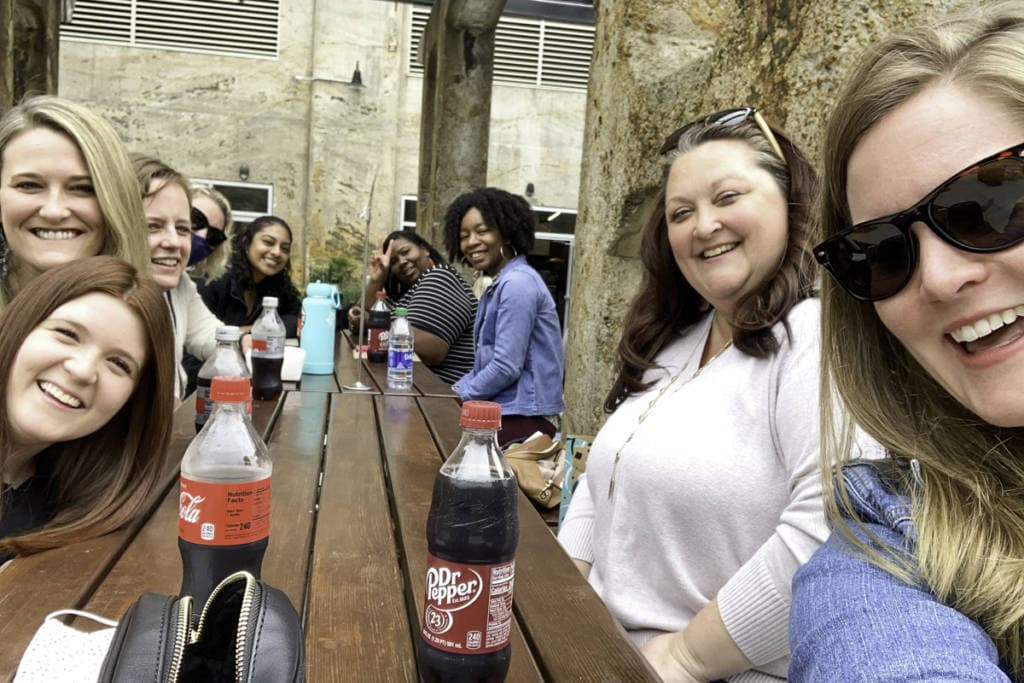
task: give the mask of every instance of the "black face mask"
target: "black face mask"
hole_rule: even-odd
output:
[[[207,218],[203,212],[193,206],[190,215],[193,233],[191,237],[192,246],[189,262],[190,266],[203,260],[217,247],[228,239],[226,234],[220,229],[210,225]],[[201,230],[206,230],[206,238],[201,237],[195,233]]]

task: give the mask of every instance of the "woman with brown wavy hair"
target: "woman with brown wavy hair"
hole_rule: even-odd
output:
[[[16,554],[29,554],[104,534],[125,525],[142,512],[169,463],[165,454],[171,431],[174,352],[166,342],[173,334],[166,303],[158,284],[127,263],[112,257],[95,255],[41,273],[0,315],[0,397],[4,404],[0,416],[0,563]]]
[[[588,461],[558,538],[619,621],[666,681],[712,680],[737,675],[742,681],[769,681],[785,675],[788,659],[786,636],[792,575],[827,536],[817,475],[819,308],[812,296],[813,270],[807,247],[810,203],[816,178],[802,152],[751,108],[722,111],[685,126],[668,138],[661,150],[668,160],[656,205],[642,235],[643,282],[628,316],[618,352],[619,375],[604,404],[610,415],[592,445]]]
[[[1024,2],[985,3],[968,13],[879,42],[866,53],[840,95],[825,132],[821,221],[825,239],[813,252],[833,276],[823,282],[823,390],[837,390],[851,419],[885,446],[890,458],[871,464],[853,462],[845,431],[823,433],[823,462],[830,486],[825,499],[836,532],[794,579],[791,678],[798,680],[1024,680],[1024,197]],[[828,410],[823,424],[834,424]]]

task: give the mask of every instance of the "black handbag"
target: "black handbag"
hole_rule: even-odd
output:
[[[301,683],[305,681],[305,662],[304,639],[299,619],[287,596],[244,570],[226,577],[212,592],[200,614],[195,614],[191,596],[178,597],[145,593],[130,607],[118,624],[99,677],[100,683],[133,683],[148,681],[163,683],[218,682],[256,683]]]

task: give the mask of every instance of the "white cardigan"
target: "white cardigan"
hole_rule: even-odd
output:
[[[789,314],[792,343],[779,323],[773,330],[782,347],[770,358],[756,359],[730,346],[692,379],[710,329],[710,314],[671,342],[655,359],[666,368],[648,371],[644,380],[658,379],[650,391],[626,399],[607,420],[592,444],[587,465],[558,536],[570,556],[593,564],[589,581],[638,646],[657,634],[682,630],[699,610],[716,597],[727,632],[756,668],[731,680],[754,681],[786,676],[789,653],[787,635],[792,576],[827,537],[818,471],[820,306],[816,299],[796,305]],[[689,365],[657,401],[638,430],[639,418],[662,389],[688,360]],[[621,451],[612,498],[608,493],[614,455],[635,429],[633,438]]]
[[[221,321],[209,311],[198,292],[194,283],[187,274],[183,273],[174,289],[165,292],[172,318],[174,329],[174,338],[176,370],[174,392],[175,398],[184,399],[183,391],[187,383],[186,373],[182,365],[182,360],[185,350],[200,359],[205,360],[212,355],[216,347],[215,329],[222,325]]]

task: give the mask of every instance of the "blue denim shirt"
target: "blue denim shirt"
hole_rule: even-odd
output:
[[[542,416],[560,414],[564,409],[562,389],[564,361],[561,332],[554,302],[544,282],[523,256],[517,256],[505,265],[480,300],[474,325],[475,355],[473,370],[452,386],[462,400],[489,400],[501,403],[503,415]]]
[[[994,643],[978,624],[952,608],[937,601],[922,581],[910,586],[868,561],[837,531],[794,576],[789,630],[791,653],[789,681],[900,681],[1011,681],[1001,664]],[[875,466],[865,463],[854,463],[844,468],[844,476],[855,512],[888,552],[905,554],[912,551],[917,539],[908,497],[892,491],[895,487]],[[862,541],[870,540],[852,521],[843,520]],[[895,465],[892,461],[883,461],[887,467]]]

